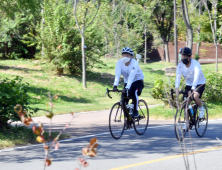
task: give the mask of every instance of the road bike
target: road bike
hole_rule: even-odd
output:
[[[193,114],[192,115],[191,111],[188,106],[188,102],[186,101],[188,97],[188,92],[184,92],[182,89],[180,92],[179,90],[179,94],[183,94],[183,102],[180,108],[181,109],[177,109],[175,117],[174,127],[175,131],[176,137],[178,140],[183,140],[185,137],[187,131],[188,133],[188,130],[192,130],[195,126],[195,130],[197,134],[199,137],[203,137],[206,132],[208,124],[208,111],[207,106],[205,102],[201,100],[202,102],[202,104],[205,110],[204,116],[203,118],[199,118],[199,111],[198,107],[200,107],[192,100],[190,104],[191,105],[193,110]],[[173,94],[176,93],[172,90],[174,89],[171,89],[171,96],[174,101],[174,99]],[[183,128],[184,126],[186,124],[186,128]],[[186,113],[188,113],[188,117],[187,115]]]
[[[120,101],[114,104],[111,109],[109,117],[109,129],[111,134],[114,139],[120,139],[124,132],[124,130],[126,130],[130,129],[134,127],[135,130],[138,135],[141,135],[145,133],[147,129],[149,121],[149,111],[147,103],[143,100],[141,98],[138,102],[138,108],[139,116],[135,118],[130,115],[130,111],[128,107],[127,109],[127,104],[129,104],[125,102],[126,99],[130,101],[132,101],[132,99],[128,96],[128,92],[127,95],[127,97],[123,97],[123,95],[121,95]],[[115,90],[117,91],[109,90],[108,87],[106,93],[110,99],[111,98],[112,98],[109,93],[111,92],[124,93],[122,90]]]

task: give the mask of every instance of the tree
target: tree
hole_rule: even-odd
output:
[[[208,0],[202,0],[207,11],[209,16],[211,28],[213,36],[214,42],[214,44],[216,48],[216,72],[218,72],[218,46],[221,39],[222,28],[222,24],[220,21],[220,25],[219,32],[218,34],[218,20],[217,22],[218,16],[218,8],[217,10],[218,4],[218,0],[209,0],[210,4],[211,3],[212,8],[211,12],[208,4]],[[219,36],[217,35],[219,34]]]
[[[169,62],[170,62],[169,52],[168,47],[168,43],[171,37],[171,31],[173,26],[174,16],[173,10],[174,4],[172,0],[168,1],[164,0],[154,0],[151,4],[151,8],[153,11],[151,15],[151,19],[152,19],[156,26],[156,29],[159,33],[163,41],[164,45],[164,56],[166,61]]]
[[[187,29],[187,45],[192,51],[193,41],[193,30],[191,26],[189,16],[187,4],[186,0],[181,0],[181,4],[182,12],[183,19]]]
[[[96,3],[93,2],[89,0],[85,1],[78,1],[79,9],[81,9],[81,15],[78,16],[84,16],[79,21],[76,14],[77,10],[77,0],[74,0],[74,17],[75,15],[76,24],[81,35],[81,40],[82,58],[82,74],[83,88],[85,88],[87,87],[86,82],[86,63],[85,48],[87,48],[85,44],[85,38],[84,34],[87,29],[93,22],[98,12],[99,8],[99,1]],[[82,26],[82,27],[80,26],[81,24]]]

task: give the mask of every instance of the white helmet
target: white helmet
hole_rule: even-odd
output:
[[[133,50],[130,48],[128,47],[126,47],[122,49],[122,54],[125,53],[127,53],[133,56],[134,56]]]

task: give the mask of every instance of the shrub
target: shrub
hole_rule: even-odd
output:
[[[17,104],[23,105],[25,110],[32,109],[28,107],[29,102],[28,104],[29,97],[27,93],[28,91],[28,83],[24,84],[22,82],[22,78],[18,76],[16,78],[11,80],[6,78],[0,81],[0,127],[2,126],[6,126],[8,121],[9,120],[16,121],[20,120],[17,113],[14,110],[14,106]],[[29,112],[32,113],[34,112]]]
[[[163,101],[165,106],[166,105],[170,104],[169,103],[169,101],[172,102],[171,96],[171,92],[170,90],[175,87],[175,77],[171,78],[169,79],[171,80],[164,79],[164,77],[162,76],[158,76],[155,81],[154,84],[154,86],[151,90],[151,96],[155,99],[159,99]],[[175,105],[174,101],[172,104]]]
[[[194,59],[198,61],[200,57],[199,56],[198,54],[195,54]]]
[[[222,101],[222,75],[218,73],[207,73],[206,75],[205,73],[206,81],[205,91],[204,91],[202,99],[205,101],[215,102],[218,101]]]
[[[211,102],[222,101],[222,75],[218,73],[207,73],[209,74],[205,74],[206,78],[206,85],[205,90],[203,94],[202,99],[205,101]],[[170,83],[167,82],[169,81],[162,76],[158,76],[155,81],[154,83],[154,87],[151,90],[151,94],[154,99],[159,99],[163,101],[165,105],[167,105],[169,101],[175,106],[175,104],[176,103],[172,102],[171,97],[170,89],[173,88],[174,90],[175,86],[174,84],[175,82],[175,78],[170,78]],[[180,90],[185,88],[185,83],[182,79],[180,85]],[[169,98],[169,99],[168,101],[167,95]],[[179,100],[181,101],[181,96]]]

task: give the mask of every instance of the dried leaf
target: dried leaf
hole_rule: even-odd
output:
[[[49,146],[45,145],[47,146],[44,146],[44,149],[47,150],[49,149]]]
[[[91,151],[87,154],[91,157],[93,157],[97,156],[97,151],[94,149],[90,150]]]
[[[74,112],[71,112],[72,117],[74,114]]]
[[[22,119],[22,122],[27,126],[29,126],[32,121],[32,118],[28,118],[26,117]]]
[[[52,162],[52,160],[48,158],[46,158],[45,163],[46,166],[50,166]]]
[[[99,146],[96,142],[94,145],[89,145],[87,146],[91,149],[96,148]]]
[[[98,139],[96,138],[94,138],[90,140],[90,145],[93,145],[98,142]]]

